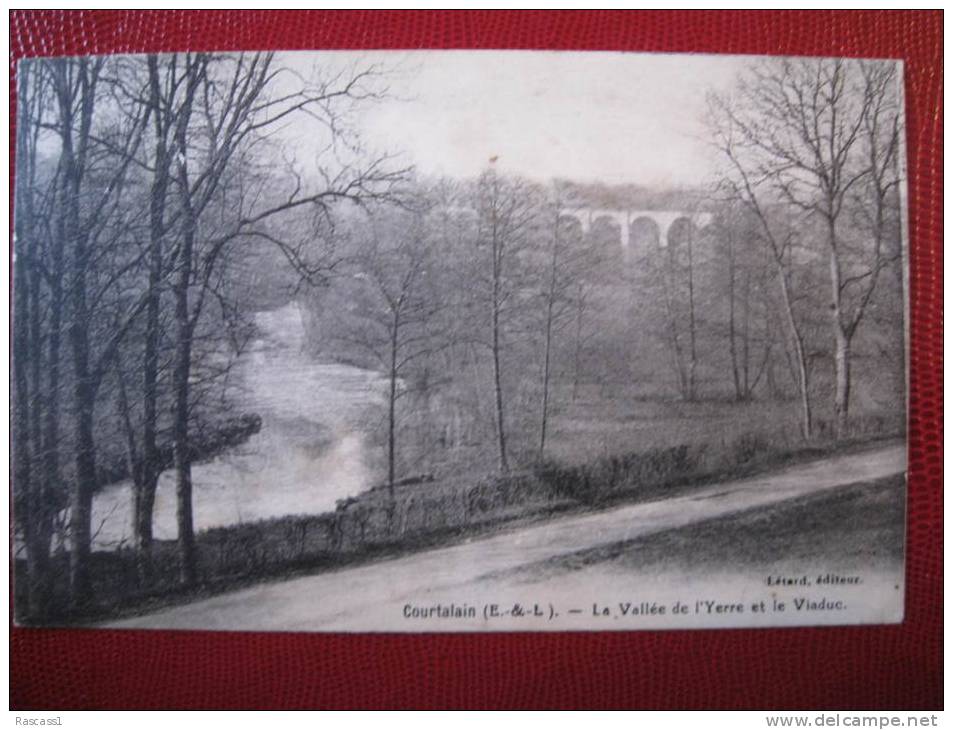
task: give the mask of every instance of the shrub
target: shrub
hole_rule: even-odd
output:
[[[594,481],[591,477],[586,466],[564,466],[554,462],[546,462],[537,467],[535,474],[551,499],[568,499],[584,503],[594,502],[598,496],[598,490],[593,489]]]
[[[775,450],[767,438],[761,435],[755,434],[744,434],[734,441],[731,446],[731,459],[730,466],[741,466],[749,464],[754,461],[760,456],[770,453]]]

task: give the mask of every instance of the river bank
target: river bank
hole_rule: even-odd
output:
[[[295,303],[255,314],[256,337],[238,363],[231,393],[237,411],[258,414],[261,427],[247,440],[192,467],[195,530],[199,531],[296,514],[320,514],[334,509],[336,502],[368,489],[372,482],[365,438],[373,424],[374,408],[383,402],[385,383],[377,373],[348,365],[315,360],[307,350],[301,311]],[[131,543],[133,495],[129,480],[104,488],[94,499],[93,518],[96,550],[119,550]],[[154,532],[157,541],[176,539],[175,488],[172,472],[165,472],[160,478],[156,496]]]
[[[863,576],[863,587],[851,586],[849,600],[858,603],[847,621],[896,621],[902,608],[902,561],[905,448],[896,443],[852,454],[839,454],[744,479],[716,482],[661,499],[507,525],[502,529],[410,553],[381,555],[359,567],[353,562],[332,569],[288,575],[174,608],[144,611],[142,617],[106,623],[112,627],[252,630],[409,631],[460,631],[490,628],[482,611],[471,620],[450,619],[408,623],[407,606],[501,603],[532,600],[563,613],[562,626],[578,629],[660,628],[665,622],[607,622],[599,617],[565,616],[564,608],[600,598],[665,597],[667,604],[699,592],[728,599],[768,592],[764,576],[831,570]],[[540,630],[554,626],[514,615],[493,620],[494,630]],[[790,625],[816,622],[794,613],[774,619]],[[824,624],[845,621],[836,612],[815,618]],[[883,600],[896,586],[898,600]],[[681,617],[667,628],[687,624]],[[733,625],[730,617],[715,625]]]
[[[154,611],[165,606],[192,602],[255,584],[332,571],[411,554],[430,548],[467,542],[495,532],[540,523],[568,514],[598,513],[621,505],[659,502],[704,491],[710,485],[729,479],[748,478],[827,459],[884,448],[897,442],[869,437],[854,441],[762,452],[752,457],[740,449],[706,460],[680,446],[555,471],[544,469],[472,481],[465,479],[403,484],[391,504],[386,489],[372,489],[341,503],[335,511],[314,515],[297,514],[201,531],[197,536],[200,585],[186,591],[178,586],[176,546],[173,540],[156,541],[154,569],[149,585],[140,584],[134,551],[125,548],[93,554],[94,603],[80,611],[46,618],[67,626]],[[18,560],[16,570],[22,575],[23,567]]]

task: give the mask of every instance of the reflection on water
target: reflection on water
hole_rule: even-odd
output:
[[[254,342],[238,368],[243,387],[239,396],[239,410],[258,413],[262,418],[262,430],[245,443],[207,463],[193,465],[195,527],[200,529],[293,514],[318,513],[333,509],[337,500],[368,488],[370,480],[364,435],[367,428],[368,408],[383,402],[386,383],[377,373],[341,364],[316,362],[305,351],[301,311],[293,304],[279,309],[255,314],[261,338]],[[132,501],[131,484],[123,482],[105,489],[94,501],[93,530],[97,530],[96,547],[103,548],[130,540]],[[174,475],[168,470],[160,479],[157,493],[154,526],[156,539],[176,538]]]

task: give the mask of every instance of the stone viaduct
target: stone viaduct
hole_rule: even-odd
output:
[[[635,224],[647,221],[656,227],[660,246],[668,246],[669,235],[677,221],[683,220],[691,224],[695,230],[699,230],[709,225],[712,220],[712,214],[704,212],[692,212],[672,210],[630,210],[587,208],[565,208],[561,211],[560,216],[574,219],[580,224],[583,234],[588,234],[593,224],[601,219],[610,220],[619,226],[622,248],[627,251],[630,244],[632,228]]]

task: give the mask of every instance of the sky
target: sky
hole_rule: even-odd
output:
[[[728,89],[745,61],[739,57],[585,52],[468,51],[289,53],[291,64],[301,70],[315,63],[337,65],[380,63],[392,70],[388,78],[389,98],[375,103],[355,119],[367,149],[402,153],[402,160],[425,174],[471,177],[480,173],[495,156],[497,169],[543,181],[559,177],[583,182],[632,183],[655,187],[689,186],[702,182],[711,170],[713,155],[706,142],[702,119],[707,91]],[[308,150],[308,136],[298,135],[299,149]]]

